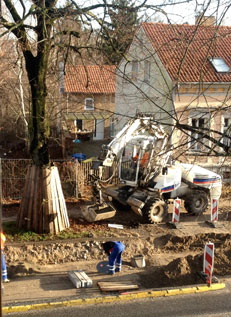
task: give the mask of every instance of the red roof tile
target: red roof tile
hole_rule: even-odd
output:
[[[151,42],[153,47],[166,69],[172,80],[177,80],[181,82],[231,82],[231,72],[227,73],[217,73],[208,59],[210,57],[222,57],[231,70],[231,27],[204,26],[190,25],[175,25],[155,23],[143,23],[142,26],[144,30]]]
[[[64,91],[70,93],[80,93],[103,94],[111,94],[115,93],[115,66],[105,65],[104,66],[92,65],[85,66],[81,65],[75,66],[66,66],[65,72]]]

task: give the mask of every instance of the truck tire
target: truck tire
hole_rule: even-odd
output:
[[[159,199],[151,202],[148,202],[146,207],[144,207],[145,209],[144,215],[150,224],[151,223],[160,223],[166,221],[168,214],[168,205],[162,200]]]
[[[206,210],[208,206],[208,195],[203,191],[199,190],[195,190],[190,194],[188,195],[184,202],[184,206],[187,212],[191,214],[198,215],[199,215],[206,211]]]

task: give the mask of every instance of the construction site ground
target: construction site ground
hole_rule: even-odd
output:
[[[129,281],[138,284],[140,290],[144,289],[181,286],[198,284],[203,283],[199,273],[203,270],[203,256],[205,244],[209,241],[215,243],[214,268],[214,274],[220,280],[231,274],[230,260],[231,256],[231,203],[228,195],[223,195],[219,202],[219,219],[215,228],[205,222],[210,220],[210,208],[201,216],[190,216],[182,206],[181,210],[179,227],[175,228],[166,223],[160,224],[145,224],[139,216],[130,211],[119,210],[114,218],[95,223],[87,223],[83,218],[81,209],[85,202],[81,201],[67,204],[72,231],[87,232],[87,237],[73,240],[50,241],[31,243],[7,243],[5,253],[10,278],[12,282],[5,286],[4,302],[9,303],[17,299],[11,295],[17,290],[13,287],[15,282],[20,282],[21,277],[29,281],[33,279],[33,283],[39,283],[44,292],[42,297],[49,298],[49,294],[57,293],[57,298],[78,295],[79,290],[76,290],[68,279],[67,272],[71,270],[84,270],[93,281],[93,288],[84,290],[86,296],[98,291],[97,281]],[[101,249],[101,242],[108,240],[121,240],[125,245],[125,251],[123,255],[123,268],[121,273],[111,277],[97,271],[97,264],[108,259]],[[13,220],[17,215],[19,205],[3,205],[3,221]],[[142,254],[147,265],[142,268],[132,266],[131,261],[133,257]],[[123,229],[110,228],[107,224],[122,224]],[[169,204],[169,221],[171,222],[173,204]],[[32,291],[29,296],[32,300],[36,299],[36,295]],[[53,284],[49,283],[48,276],[53,275]],[[25,282],[25,292],[27,287]]]

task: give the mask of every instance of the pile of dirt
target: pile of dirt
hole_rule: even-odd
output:
[[[147,265],[139,272],[140,276],[140,283],[143,287],[148,288],[171,286],[176,286],[201,283],[201,278],[198,273],[202,271],[203,267],[203,255],[204,249],[201,243],[201,236],[207,242],[211,236],[200,235],[192,237],[184,237],[184,239],[175,235],[168,235],[168,242],[164,241],[163,246],[158,243],[158,248],[155,247],[155,237],[148,239],[136,238],[135,241],[131,239],[120,239],[125,244],[126,248],[123,256],[123,260],[127,266],[131,266],[131,259],[136,255],[143,255]],[[9,274],[11,278],[19,274],[29,274],[34,273],[39,266],[53,265],[80,261],[105,260],[106,257],[100,244],[110,238],[100,239],[89,239],[55,242],[34,243],[18,245],[14,244],[6,246],[5,253],[8,265]],[[215,254],[214,275],[221,276],[231,274],[230,260],[231,252],[230,234],[218,234],[214,235],[215,249]],[[191,250],[186,247],[182,247],[182,243],[179,243],[180,239],[185,241],[200,242],[199,246],[194,245]],[[176,244],[170,245],[178,240],[178,248]]]
[[[140,276],[140,281],[143,287],[148,288],[152,287],[153,288],[165,287],[170,286],[177,286],[190,285],[197,284],[202,282],[201,278],[199,274],[202,269],[201,265],[202,261],[202,256],[198,256],[194,257],[193,256],[189,256],[185,258],[178,258],[172,261],[168,265],[149,271],[143,272]]]
[[[203,271],[203,254],[199,254],[194,256],[190,255],[186,257],[181,257],[177,258],[169,263],[168,265],[157,268],[153,268],[144,272],[140,276],[140,282],[144,288],[156,288],[168,286],[177,286],[192,285],[204,282],[200,273]],[[217,277],[221,277],[225,275],[231,275],[230,258],[230,248],[227,250],[220,250],[220,249],[215,252],[215,259],[214,270],[213,274]]]
[[[123,260],[128,270],[131,268],[131,259],[136,255],[141,255],[145,257],[146,267],[137,271],[139,274],[140,285],[146,288],[156,288],[168,286],[178,286],[201,283],[202,281],[198,273],[202,271],[203,267],[203,257],[205,244],[210,241],[214,243],[215,247],[214,266],[214,274],[218,277],[231,274],[230,260],[231,256],[231,225],[226,216],[221,228],[212,228],[207,226],[202,222],[206,219],[206,215],[202,215],[200,219],[196,219],[186,213],[185,218],[181,214],[182,224],[186,224],[180,229],[173,229],[166,224],[154,225],[137,222],[138,216],[130,212],[125,212],[116,216],[115,218],[96,223],[88,223],[83,220],[75,206],[74,211],[70,212],[70,217],[71,229],[75,231],[88,233],[88,237],[83,239],[16,244],[7,242],[5,252],[10,277],[20,274],[31,274],[38,271],[38,267],[46,267],[46,265],[54,265],[82,261],[94,261],[107,260],[102,250],[101,243],[107,240],[119,240],[123,242],[126,248],[123,256]],[[107,227],[109,223],[116,223],[123,224],[123,230],[114,229]],[[3,215],[13,216],[13,208],[16,214],[18,208],[11,206],[7,212],[4,207]],[[220,206],[221,220],[223,213],[230,215],[230,209],[226,205],[223,210]],[[132,279],[132,275],[129,275],[129,279]]]
[[[230,243],[231,235],[229,234],[222,234],[211,232],[213,233],[201,234],[186,236],[182,236],[172,235],[168,234],[157,239],[162,241],[162,249],[166,251],[169,250],[173,251],[182,252],[188,250],[193,250],[203,248],[205,244],[204,242],[207,241],[213,241],[214,245],[218,247],[221,245],[231,246]]]

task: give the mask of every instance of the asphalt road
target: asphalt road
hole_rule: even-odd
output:
[[[219,317],[231,316],[231,282],[230,280],[226,282],[226,287],[224,290],[205,293],[186,295],[167,297],[139,300],[135,300],[118,303],[91,305],[87,305],[82,307],[78,306],[60,308],[49,310],[32,311],[28,312],[7,314],[3,316],[32,317],[62,317],[66,316],[71,317],[81,316],[88,317],[104,316],[117,317],[139,316],[166,317],[191,317],[195,316],[212,317],[214,316]]]

